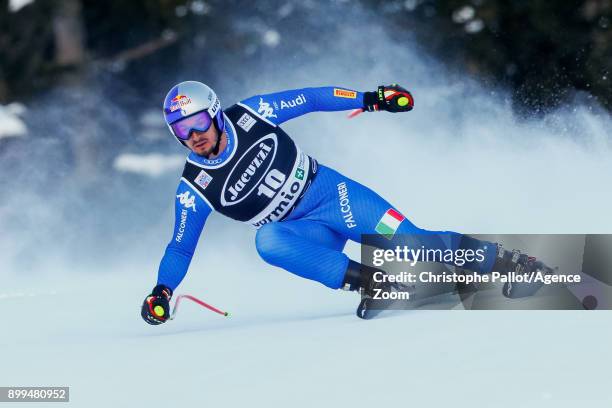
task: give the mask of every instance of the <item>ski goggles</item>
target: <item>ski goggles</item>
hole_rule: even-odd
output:
[[[189,139],[192,131],[206,132],[212,124],[212,119],[206,111],[201,111],[171,124],[170,127],[174,135],[179,139],[185,141]]]

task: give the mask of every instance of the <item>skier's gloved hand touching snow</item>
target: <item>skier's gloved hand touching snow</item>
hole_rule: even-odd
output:
[[[170,307],[169,303],[172,295],[172,290],[164,285],[157,285],[153,290],[151,294],[146,297],[142,305],[141,314],[142,318],[148,323],[152,325],[158,325],[167,321],[170,315]]]
[[[393,84],[388,86],[379,86],[376,92],[364,92],[364,110],[371,111],[376,111],[383,110],[396,113],[399,112],[406,112],[412,110],[414,106],[414,100],[410,92],[397,84]]]

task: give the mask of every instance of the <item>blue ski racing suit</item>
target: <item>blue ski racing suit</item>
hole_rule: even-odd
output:
[[[379,234],[381,248],[389,245],[388,235],[421,234],[428,248],[453,249],[460,247],[464,235],[447,232],[451,239],[441,239],[439,232],[420,229],[401,214],[400,210],[369,188],[324,165],[302,152],[279,126],[286,121],[311,112],[362,109],[364,105],[364,93],[341,87],[332,86],[298,89],[250,97],[224,110],[228,145],[215,159],[208,159],[191,152],[176,192],[174,233],[160,263],[157,283],[174,291],[185,276],[208,216],[214,210],[237,220],[252,224],[257,230],[255,243],[259,255],[268,263],[305,278],[313,280],[333,289],[342,288],[350,259],[342,252],[347,240],[361,242],[363,234]],[[472,270],[482,273],[490,272],[495,256],[495,245],[490,245],[486,262],[471,264]]]

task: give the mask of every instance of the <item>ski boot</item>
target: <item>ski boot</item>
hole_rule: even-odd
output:
[[[359,292],[361,299],[356,311],[356,316],[362,319],[371,319],[390,307],[396,300],[380,298],[382,293],[389,293],[395,290],[405,290],[401,284],[387,282],[384,278],[389,275],[381,270],[349,260],[349,263],[345,277],[343,289],[346,290]],[[376,281],[374,278],[374,273],[378,273]]]
[[[539,272],[545,275],[553,274],[554,270],[535,258],[522,253],[517,250],[508,251],[503,249],[502,244],[497,244],[497,258],[492,270],[507,275],[511,278],[511,273],[518,275],[534,275]],[[522,282],[505,282],[501,293],[506,297],[514,299],[532,296],[543,286],[543,282],[526,281]]]

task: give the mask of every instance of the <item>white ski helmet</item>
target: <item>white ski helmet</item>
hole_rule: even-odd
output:
[[[209,87],[201,82],[193,81],[185,81],[174,86],[168,93],[165,98],[163,108],[165,120],[171,132],[180,143],[184,145],[193,130],[206,131],[212,123],[216,128],[220,136],[224,129],[224,121],[220,101],[215,92]],[[180,121],[189,117],[194,117],[188,127],[180,126]],[[219,137],[215,151],[217,151],[220,139]]]

